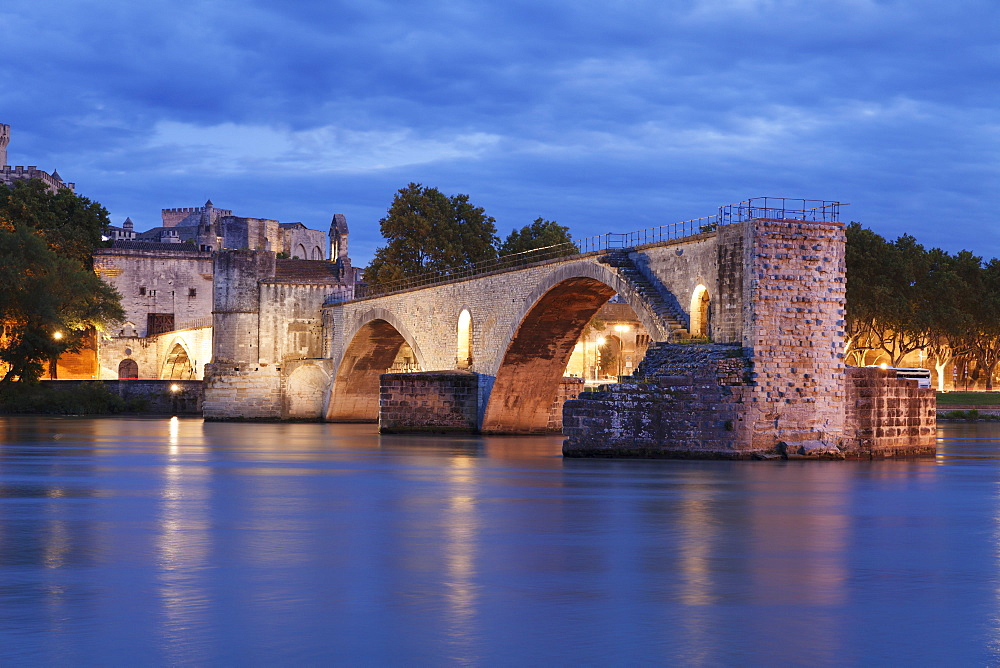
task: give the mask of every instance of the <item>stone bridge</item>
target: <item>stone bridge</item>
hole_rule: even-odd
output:
[[[253,272],[236,273],[216,288],[214,363],[206,367],[205,416],[211,418],[282,418],[381,423],[382,429],[461,429],[486,433],[534,433],[544,431],[568,361],[583,330],[602,305],[616,294],[631,306],[655,343],[708,338],[712,346],[680,354],[652,345],[657,357],[639,366],[645,375],[613,392],[593,393],[594,400],[566,402],[567,453],[741,457],[784,449],[840,454],[863,441],[857,424],[877,424],[868,414],[848,420],[847,397],[863,396],[876,380],[850,381],[843,366],[845,277],[843,228],[840,223],[780,218],[748,218],[705,228],[687,237],[577,255],[368,298],[340,300],[325,298],[315,289],[294,301],[296,337],[321,331],[321,344],[295,348],[307,354],[290,354],[283,316],[264,305],[264,286],[257,304],[252,303]],[[919,421],[903,420],[886,452],[906,452],[905,424],[920,424],[919,452],[934,451],[922,412]],[[891,379],[878,379],[879,391],[927,403]],[[389,373],[403,353],[409,358],[403,373]],[[908,415],[905,408],[884,415]]]
[[[550,408],[572,351],[585,326],[608,299],[617,294],[627,302],[655,341],[666,341],[685,335],[691,326],[689,305],[694,297],[702,314],[707,301],[713,338],[738,342],[740,334],[742,257],[730,236],[711,232],[625,251],[598,251],[393,294],[326,305],[324,317],[327,357],[333,361],[331,393],[324,417],[333,421],[376,421],[379,416],[379,378],[392,365],[403,345],[410,347],[415,367],[423,371],[462,370],[479,374],[478,430],[495,433],[544,431]],[[704,336],[706,322],[694,324]]]

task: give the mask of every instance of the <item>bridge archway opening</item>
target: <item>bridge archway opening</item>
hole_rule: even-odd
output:
[[[345,352],[335,377],[326,418],[335,422],[377,422],[379,414],[380,375],[389,372],[411,372],[421,370],[416,355],[404,337],[392,324],[382,319],[375,319],[362,326],[354,336]]]
[[[472,365],[472,320],[471,315],[468,309],[463,309],[459,315],[457,327],[457,342],[456,363],[457,369],[469,369]]]
[[[615,294],[615,289],[594,278],[582,276],[569,278],[555,285],[538,299],[521,321],[498,368],[483,420],[482,429],[483,433],[540,433],[547,430],[549,414],[565,369],[576,343],[587,324],[605,302]]]
[[[710,296],[706,286],[699,284],[694,290],[692,294],[690,306],[690,335],[694,338],[707,338],[710,334]]]

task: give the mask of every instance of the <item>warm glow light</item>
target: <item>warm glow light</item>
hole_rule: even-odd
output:
[[[175,393],[180,391],[180,386],[176,384],[171,384],[170,389],[170,391]]]
[[[620,324],[614,326],[615,331],[622,333],[630,330],[630,326],[626,324]]]
[[[878,366],[883,369],[887,369],[889,368],[887,363],[883,363]]]
[[[599,337],[598,336],[597,341],[598,346],[604,346],[606,343],[606,339],[603,337]]]
[[[54,340],[61,340],[63,337],[63,333],[60,331],[55,331],[52,336]]]

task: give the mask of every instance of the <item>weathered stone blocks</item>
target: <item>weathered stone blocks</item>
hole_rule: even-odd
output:
[[[461,371],[393,373],[382,374],[380,382],[379,430],[384,433],[423,431],[436,432],[476,432],[478,424],[479,375],[471,372]]]

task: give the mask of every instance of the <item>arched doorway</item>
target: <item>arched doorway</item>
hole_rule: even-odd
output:
[[[706,286],[699,284],[693,291],[690,304],[690,336],[693,338],[708,338],[710,335],[710,296]]]
[[[191,361],[186,350],[180,343],[176,343],[166,357],[161,374],[161,379],[166,380],[185,380],[194,378],[194,370],[192,366]]]
[[[298,259],[309,259],[304,245],[300,244],[295,247],[293,254],[293,258]]]
[[[583,329],[602,305],[616,293],[615,289],[592,277],[577,276],[562,281],[543,294],[530,309],[517,328],[498,369],[483,420],[482,431],[486,433],[539,433],[547,430],[549,412],[569,358]]]
[[[118,369],[118,378],[123,380],[126,379],[138,379],[138,366],[136,361],[132,359],[123,359],[120,363]]]
[[[362,326],[353,337],[337,370],[326,419],[336,422],[374,422],[378,420],[379,408],[380,375],[392,370],[415,371],[420,369],[419,361],[420,355],[397,329],[385,319],[377,318]]]

